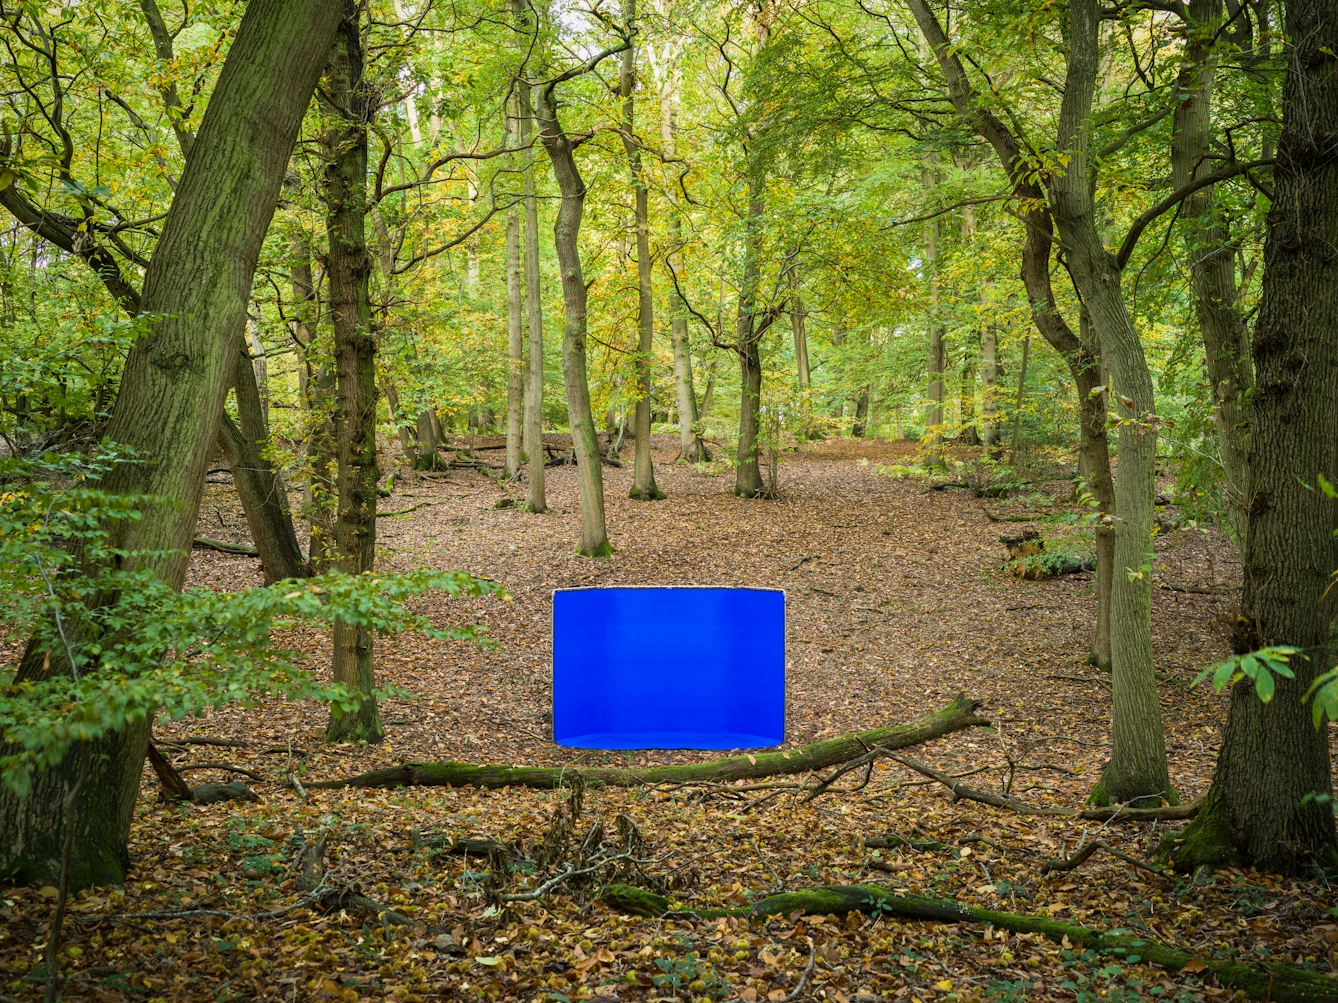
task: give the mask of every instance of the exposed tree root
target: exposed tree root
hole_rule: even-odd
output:
[[[533,767],[502,765],[488,766],[455,762],[413,762],[340,780],[307,783],[306,787],[332,789],[348,787],[377,788],[422,785],[477,786],[491,788],[518,786],[552,789],[568,785],[578,773],[587,785],[630,786],[708,781],[721,783],[799,773],[829,767],[865,755],[873,748],[897,749],[916,745],[968,727],[989,725],[989,720],[974,715],[979,702],[960,695],[945,708],[911,723],[837,737],[793,750],[732,757],[704,763],[628,769],[607,768]]]
[[[1097,850],[1103,850],[1132,865],[1171,881],[1176,881],[1175,875],[1149,862],[1128,854],[1111,845],[1105,840],[1097,839],[1089,842],[1068,857],[1053,858],[1043,863],[1040,870],[1042,874],[1058,871],[1071,871],[1087,861]]]
[[[1286,965],[1260,963],[1253,965],[1198,957],[1169,945],[1123,933],[1109,933],[1048,918],[983,909],[949,900],[936,900],[915,895],[900,896],[878,886],[824,886],[762,898],[749,910],[676,911],[668,898],[625,885],[610,885],[601,896],[606,904],[621,911],[642,916],[686,915],[707,918],[724,915],[752,918],[771,915],[788,915],[798,911],[821,915],[855,912],[913,920],[947,923],[974,922],[1018,933],[1038,933],[1055,942],[1079,946],[1130,961],[1133,957],[1175,972],[1185,968],[1216,979],[1221,985],[1242,990],[1253,998],[1281,1003],[1312,1003],[1316,1001],[1338,1001],[1338,979]]]

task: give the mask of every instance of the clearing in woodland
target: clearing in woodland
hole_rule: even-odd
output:
[[[1108,821],[1018,810],[1080,808],[1109,754],[1109,680],[1086,662],[1095,599],[1087,571],[1030,581],[1008,574],[1002,537],[1041,527],[1053,542],[1081,511],[1061,470],[1002,500],[902,472],[915,444],[834,438],[787,455],[778,501],[739,500],[728,480],[672,463],[677,442],[656,441],[657,477],[669,500],[652,505],[627,500],[631,469],[606,469],[613,558],[594,563],[570,553],[579,516],[575,467],[549,468],[547,516],[529,515],[514,503],[524,492],[467,469],[400,480],[378,524],[378,569],[459,568],[504,584],[510,597],[456,599],[435,592],[419,601],[436,625],[481,623],[496,648],[405,635],[378,643],[380,677],[399,691],[380,705],[388,737],[382,746],[324,744],[325,704],[275,701],[157,727],[154,743],[189,783],[245,783],[256,799],[187,806],[162,799],[159,778],[146,769],[130,838],[134,875],[123,889],[89,888],[73,898],[67,935],[69,999],[498,1000],[837,1000],[1209,999],[1247,991],[1260,998],[1333,998],[1259,966],[1275,961],[1327,972],[1337,936],[1327,882],[1233,869],[1179,877],[1147,862],[1175,821]],[[582,770],[710,761],[713,752],[594,753],[558,748],[549,739],[550,592],[557,587],[624,584],[762,586],[787,590],[787,755],[826,738],[924,719],[965,693],[983,721],[894,754],[946,775],[942,781],[881,755],[812,797],[827,769],[755,780],[607,785]],[[1225,656],[1235,570],[1232,547],[1215,532],[1180,527],[1171,508],[1158,543],[1152,626],[1173,782],[1187,803],[1209,784],[1228,698],[1188,685],[1201,666]],[[516,785],[319,788],[315,785],[414,761],[564,767],[558,790]],[[7,889],[2,957],[19,996],[37,990],[34,958],[54,888]],[[258,561],[196,547],[188,582],[232,590],[260,584]],[[199,530],[223,537],[245,525],[230,485],[207,489]],[[921,909],[913,895],[1014,915],[991,924]],[[769,899],[818,886],[878,886],[823,899]],[[324,672],[329,639],[314,631],[297,639]],[[955,777],[970,788],[960,800],[947,789]],[[1071,869],[1075,849],[1098,849]]]

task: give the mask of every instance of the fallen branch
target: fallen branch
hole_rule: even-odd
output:
[[[1053,858],[1044,862],[1040,869],[1042,874],[1058,871],[1072,871],[1085,862],[1099,849],[1103,850],[1134,866],[1173,882],[1179,881],[1175,875],[1147,861],[1132,856],[1111,845],[1105,840],[1098,839],[1090,842],[1068,857]]]
[[[728,782],[800,773],[829,767],[863,755],[874,745],[890,749],[910,747],[969,727],[989,725],[989,720],[974,715],[979,702],[959,695],[946,708],[910,723],[841,736],[788,751],[730,757],[705,763],[636,768],[587,768],[484,765],[456,762],[411,762],[345,779],[306,783],[307,788],[338,789],[347,787],[382,788],[424,785],[477,786],[485,789],[516,785],[552,790],[567,785],[578,772],[587,785],[633,786],[700,781]]]
[[[377,518],[404,515],[425,507],[436,504],[434,501],[424,501],[403,509],[385,512],[376,512]]]
[[[708,918],[727,915],[750,919],[774,915],[789,915],[798,910],[815,915],[858,913],[940,923],[977,923],[1017,933],[1039,933],[1055,943],[1079,946],[1135,964],[1134,958],[1175,972],[1187,967],[1203,976],[1212,976],[1225,987],[1240,989],[1255,999],[1284,1003],[1333,1003],[1338,1000],[1338,979],[1288,965],[1269,963],[1250,964],[1200,957],[1172,946],[1125,932],[1113,933],[1043,917],[997,911],[966,905],[953,900],[937,900],[914,895],[901,896],[876,885],[844,886],[820,886],[796,892],[779,894],[759,900],[751,909],[715,910],[676,909],[667,897],[624,885],[610,885],[601,896],[605,903],[624,912],[643,916]]]
[[[157,739],[157,744],[161,746],[173,746],[196,745],[235,748],[245,748],[250,744],[244,740],[225,739],[201,736],[192,736],[182,739]]]
[[[1184,820],[1196,817],[1203,800],[1203,795],[1186,804],[1154,808],[1132,808],[1125,805],[1083,809],[1065,808],[1042,808],[1029,805],[1008,796],[979,790],[958,782],[955,778],[909,757],[887,750],[882,754],[942,784],[954,794],[953,800],[968,800],[1029,815],[1076,818],[1099,821],[1131,821]]]
[[[260,553],[256,547],[244,544],[238,544],[206,537],[195,537],[193,541],[194,545],[201,546],[221,552],[234,555],[258,557]]]
[[[204,769],[214,769],[243,775],[261,783],[266,782],[265,778],[252,771],[225,763],[207,762],[208,763],[191,764],[175,768],[178,773]]]

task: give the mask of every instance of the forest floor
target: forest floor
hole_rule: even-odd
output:
[[[982,927],[808,915],[756,920],[637,919],[614,912],[589,889],[558,888],[541,902],[517,902],[499,914],[486,903],[487,861],[447,854],[427,836],[500,839],[518,852],[507,888],[520,888],[567,792],[523,789],[294,790],[282,782],[292,748],[304,782],[342,777],[414,759],[550,765],[635,765],[716,758],[714,753],[577,753],[549,741],[550,592],[565,586],[654,584],[782,587],[787,591],[787,746],[920,718],[965,692],[992,722],[905,751],[979,787],[998,791],[1014,759],[1013,795],[1036,806],[1080,806],[1099,776],[1109,744],[1109,684],[1085,660],[1095,606],[1089,574],[1026,582],[1005,576],[1003,536],[1031,526],[1051,535],[1078,532],[1069,480],[1041,481],[1011,499],[978,499],[965,490],[930,490],[924,478],[887,476],[889,465],[910,463],[915,444],[833,439],[785,455],[779,501],[735,499],[730,471],[713,477],[673,463],[675,441],[656,437],[656,475],[667,501],[630,502],[630,468],[604,470],[613,557],[597,562],[572,556],[579,525],[575,467],[548,468],[549,516],[496,505],[524,493],[467,470],[401,480],[383,512],[422,507],[378,521],[379,569],[458,568],[505,583],[512,599],[429,597],[421,605],[437,624],[484,624],[495,649],[407,636],[378,643],[378,678],[409,693],[382,704],[389,739],[376,748],[324,744],[325,708],[296,702],[230,709],[156,729],[158,742],[198,735],[235,744],[176,747],[177,767],[220,762],[252,771],[257,801],[185,807],[160,802],[157,779],[147,769],[130,842],[135,865],[128,887],[80,893],[68,937],[69,998],[108,1000],[578,1000],[784,999],[800,988],[811,942],[818,957],[798,997],[834,1000],[1229,999],[1237,995],[1188,970],[1178,973]],[[755,809],[747,794],[603,788],[586,790],[579,831],[599,820],[611,835],[620,812],[636,823],[676,902],[703,909],[746,906],[760,895],[821,884],[871,884],[1160,939],[1204,958],[1285,961],[1328,972],[1338,960],[1329,881],[1225,870],[1196,882],[1166,879],[1099,852],[1077,870],[1042,876],[1040,864],[1097,836],[1147,859],[1172,823],[1096,823],[1021,815],[961,800],[895,763],[856,793],[832,793],[805,805],[785,791]],[[1186,801],[1210,782],[1227,700],[1189,681],[1224,654],[1239,572],[1226,539],[1192,526],[1158,536],[1153,631],[1172,780]],[[328,828],[330,866],[412,922],[396,928],[353,906],[321,915],[303,907],[261,920],[192,913],[277,911],[298,901],[292,866],[303,837]],[[0,990],[34,1000],[53,888],[0,891]],[[196,548],[191,583],[232,589],[261,583],[257,561]],[[244,540],[246,528],[230,485],[208,487],[199,532]],[[868,850],[863,840],[889,834],[946,844],[935,850]],[[323,672],[328,641],[314,632],[298,639]],[[238,774],[200,766],[190,782],[237,780]],[[136,918],[134,914],[179,909],[181,918]]]

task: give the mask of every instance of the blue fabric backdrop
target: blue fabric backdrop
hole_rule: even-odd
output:
[[[776,746],[784,741],[785,681],[785,598],[781,590],[702,588],[592,588],[555,591],[553,606],[553,725],[556,744],[581,748],[620,749],[655,748],[728,749]]]

